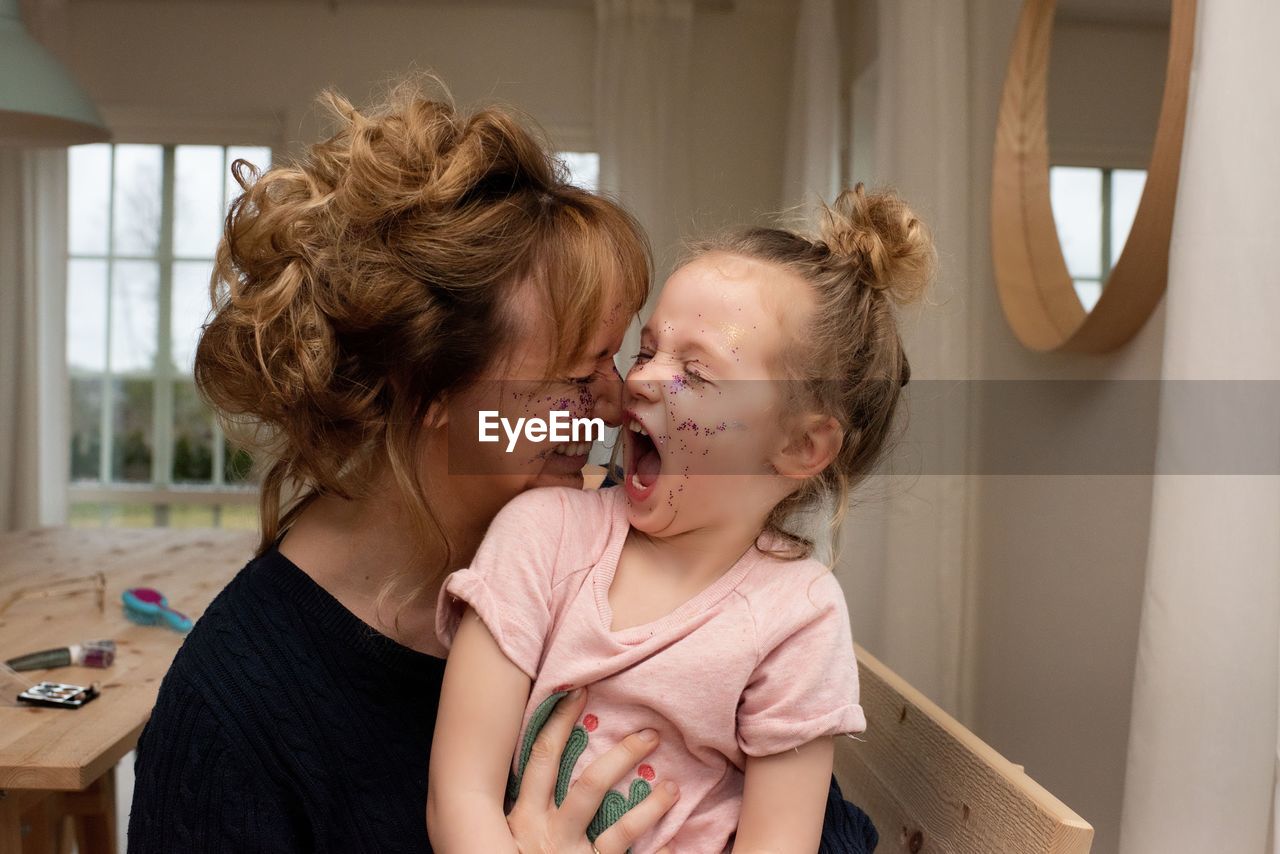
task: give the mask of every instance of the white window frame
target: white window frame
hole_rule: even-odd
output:
[[[160,236],[154,258],[115,254],[113,244],[115,203],[114,146],[111,159],[107,230],[109,238],[106,254],[77,254],[68,250],[66,259],[89,258],[107,261],[107,310],[112,308],[113,260],[154,260],[159,266],[157,352],[168,356],[157,359],[152,372],[116,373],[111,370],[111,323],[106,324],[106,364],[99,375],[103,383],[99,470],[97,481],[68,481],[68,504],[153,505],[155,527],[168,527],[170,505],[212,505],[215,526],[220,525],[221,505],[257,505],[259,498],[258,486],[237,486],[225,484],[225,443],[220,424],[214,419],[212,445],[212,484],[172,484],[173,383],[181,378],[171,359],[171,306],[173,262],[194,259],[173,254],[174,158],[178,145],[259,146],[271,148],[273,163],[280,159],[283,122],[280,115],[233,115],[215,116],[173,113],[159,114],[127,108],[104,106],[100,109],[113,133],[112,145],[141,144],[162,146],[162,170]],[[132,377],[150,379],[153,384],[151,481],[147,483],[114,483],[109,479],[113,446],[113,396],[107,383]],[[229,203],[224,179],[222,211]],[[68,366],[68,378],[85,376]]]

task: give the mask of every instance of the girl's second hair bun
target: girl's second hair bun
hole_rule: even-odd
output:
[[[883,293],[899,305],[906,305],[920,299],[933,277],[936,266],[936,253],[928,229],[903,200],[893,191],[867,192],[863,184],[859,182],[854,188],[843,191],[832,205],[824,206],[819,236],[837,264],[847,266],[862,283],[874,290]]]

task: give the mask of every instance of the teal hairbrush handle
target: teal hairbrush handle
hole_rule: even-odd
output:
[[[192,621],[184,615],[169,607],[166,597],[158,591],[151,588],[140,587],[127,589],[122,595],[126,617],[142,625],[153,625],[162,621],[177,631],[185,633],[191,629]]]

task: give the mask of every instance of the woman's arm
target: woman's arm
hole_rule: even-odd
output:
[[[177,851],[204,854],[232,851],[248,854],[301,854],[309,849],[310,828],[294,824],[306,820],[297,798],[273,781],[273,775],[264,774],[247,739],[236,728],[225,728],[199,692],[184,679],[181,672],[172,671],[165,677],[154,710],[138,742],[132,805],[129,815],[127,845],[129,854],[170,854]]]
[[[427,828],[433,848],[439,852],[518,852],[503,811],[507,778],[530,688],[530,678],[506,657],[481,619],[469,607],[460,623],[448,657],[431,753],[427,807]]]
[[[733,854],[811,854],[819,849],[828,788],[833,767],[834,745],[831,737],[821,737],[790,751],[761,757],[747,757],[743,801]]]

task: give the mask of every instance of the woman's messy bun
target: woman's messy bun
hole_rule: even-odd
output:
[[[230,207],[211,283],[213,312],[197,348],[194,379],[226,422],[251,428],[250,444],[265,464],[261,494],[262,549],[266,549],[312,497],[323,492],[352,498],[369,486],[373,469],[388,463],[426,537],[441,536],[418,478],[416,444],[431,403],[476,379],[522,333],[523,314],[512,305],[520,288],[534,287],[550,317],[575,317],[552,342],[556,369],[580,357],[607,305],[634,313],[644,301],[649,284],[648,246],[638,224],[615,204],[566,183],[564,170],[535,136],[507,111],[491,108],[465,115],[446,99],[426,97],[416,82],[399,86],[383,106],[363,112],[334,92],[321,97],[339,126],[332,138],[310,146],[304,158],[257,175],[239,160],[232,171],[244,192]],[[282,495],[299,495],[281,518]]]
[[[779,265],[803,279],[813,288],[814,308],[804,333],[785,356],[786,385],[793,411],[821,412],[837,418],[845,437],[834,463],[773,509],[767,528],[789,543],[788,556],[806,556],[813,550],[813,541],[788,529],[797,513],[829,501],[834,510],[833,529],[839,527],[850,490],[872,471],[889,444],[900,391],[910,378],[910,367],[901,343],[895,309],[921,299],[935,274],[937,256],[927,227],[895,192],[867,192],[860,183],[823,208],[819,232],[814,238],[781,228],[748,228],[694,244],[694,254],[728,252]]]

